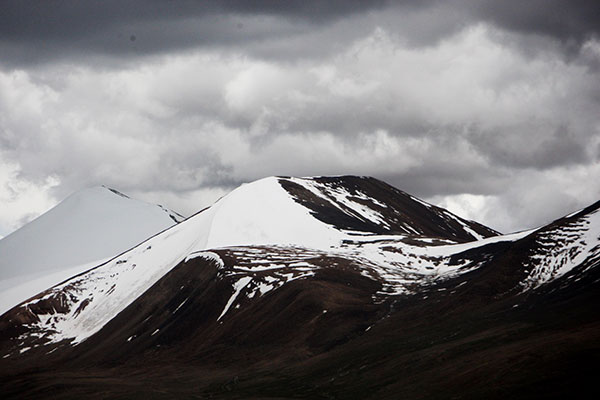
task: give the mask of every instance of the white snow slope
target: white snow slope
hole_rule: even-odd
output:
[[[530,268],[529,276],[522,284],[524,291],[532,288],[536,288],[548,282],[563,276],[579,265],[586,263],[588,268],[600,259],[600,208],[588,214],[576,219],[561,227],[540,232],[536,241],[539,248],[529,256],[529,262],[524,266]]]
[[[201,243],[197,250],[205,248],[213,248],[236,245],[249,245],[266,244],[293,245],[321,249],[328,249],[332,246],[338,246],[346,235],[333,227],[318,220],[311,215],[308,209],[295,202],[291,197],[281,186],[276,177],[269,177],[247,184],[242,185],[218,201],[210,210],[212,214],[210,231],[206,243]]]
[[[162,207],[131,199],[106,187],[93,187],[75,193],[47,212],[28,224],[0,240],[0,314],[22,301],[57,283],[94,266],[127,250],[151,236],[175,224],[176,215]]]
[[[49,341],[55,343],[65,340],[73,344],[79,343],[95,333],[179,263],[195,257],[209,258],[223,265],[218,255],[208,250],[224,247],[235,247],[252,258],[252,249],[243,246],[266,245],[273,255],[257,249],[256,261],[249,260],[246,267],[234,268],[233,294],[218,319],[225,318],[228,311],[242,292],[259,296],[290,281],[312,275],[319,266],[311,264],[310,259],[314,254],[325,254],[358,260],[363,267],[363,275],[383,279],[386,283],[379,296],[410,292],[421,286],[465,272],[479,266],[478,262],[466,260],[458,266],[450,262],[451,256],[469,249],[503,241],[516,241],[532,233],[528,231],[516,234],[494,237],[468,243],[435,245],[426,239],[419,245],[406,244],[406,235],[373,235],[362,233],[340,231],[314,218],[306,208],[295,201],[281,186],[277,178],[271,177],[241,186],[204,211],[151,238],[125,253],[98,267],[46,291],[43,295],[19,306],[26,309],[45,299],[53,299],[66,306],[67,312],[53,312],[40,316],[30,327],[30,336],[39,338],[38,346]],[[260,280],[252,275],[254,270],[281,270],[282,282]],[[594,218],[579,228],[590,233],[590,241],[596,241],[599,221]],[[290,262],[289,252],[295,252],[296,259]]]

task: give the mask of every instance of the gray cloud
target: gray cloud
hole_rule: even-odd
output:
[[[396,31],[410,44],[417,46],[431,45],[468,25],[486,21],[508,31],[545,36],[561,41],[565,51],[576,55],[584,41],[598,34],[600,5],[595,1],[536,0],[527,2],[482,0],[372,1],[347,0],[331,1],[266,1],[193,1],[150,1],[130,0],[86,1],[64,0],[53,2],[35,0],[5,1],[0,14],[0,50],[4,56],[0,62],[7,66],[31,65],[64,59],[86,61],[93,65],[117,64],[144,56],[200,47],[211,48],[227,46],[263,57],[290,59],[309,56],[318,57],[360,36],[375,23],[390,31]],[[323,31],[327,37],[318,36]]]
[[[580,44],[591,36],[600,34],[600,3],[593,0],[576,0],[572,1],[550,0],[531,0],[526,2],[515,0],[502,1],[484,0],[475,4],[475,13],[486,20],[493,22],[502,28],[523,33],[545,35],[556,38],[567,44]]]
[[[549,1],[539,8],[507,2],[457,0],[417,2],[308,1],[298,2],[157,2],[10,2],[0,16],[0,144],[0,176],[10,184],[0,192],[14,207],[0,214],[0,236],[3,223],[12,227],[72,192],[88,185],[107,184],[131,195],[163,203],[189,215],[239,184],[268,175],[360,174],[376,176],[418,196],[459,208],[503,231],[534,225],[600,198],[598,178],[600,82],[600,45],[595,22],[581,9],[592,15],[595,5]],[[36,199],[34,207],[16,207],[26,197]],[[563,12],[565,20],[553,16]]]
[[[6,1],[0,14],[0,48],[4,56],[1,62],[9,66],[34,64],[64,58],[93,59],[104,56],[134,58],[139,56],[200,46],[211,47],[262,41],[274,36],[287,37],[314,29],[315,25],[327,24],[345,16],[383,7],[385,1],[279,1],[161,1],[117,0],[83,2],[72,0],[53,2],[34,0]]]

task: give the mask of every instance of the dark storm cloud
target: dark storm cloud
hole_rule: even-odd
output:
[[[596,0],[530,0],[526,1],[512,0],[484,0],[475,5],[474,12],[485,20],[490,21],[502,28],[517,32],[550,36],[566,43],[580,43],[591,36],[600,34],[600,2]]]
[[[116,25],[123,25],[144,20],[153,21],[184,18],[220,14],[243,14],[274,15],[295,18],[305,18],[317,21],[334,19],[353,13],[358,13],[383,6],[387,2],[383,0],[370,1],[352,0],[321,1],[317,0],[290,0],[286,1],[274,0],[253,1],[237,0],[179,0],[175,1],[155,0],[90,0],[86,1],[68,0],[47,1],[39,0],[8,0],[3,2],[0,33],[16,37],[32,38],[47,35],[66,38]]]
[[[0,62],[11,65],[37,63],[64,57],[84,57],[98,54],[136,56],[199,46],[218,46],[246,43],[280,35],[288,36],[299,30],[303,31],[315,24],[324,24],[348,15],[382,7],[386,1],[367,1],[351,0],[325,1],[204,1],[185,0],[181,1],[97,0],[82,1],[72,0],[51,1],[31,0],[16,1],[8,0],[0,5],[0,51],[3,56]],[[279,18],[287,22],[274,23],[270,20],[247,23],[246,17]],[[284,25],[285,29],[278,29],[278,25]]]
[[[575,51],[584,39],[598,34],[600,27],[600,1],[584,1],[536,0],[525,2],[520,1],[464,0],[436,1],[371,1],[349,0],[323,1],[316,0],[282,1],[275,0],[253,1],[202,1],[186,0],[180,1],[101,0],[78,1],[7,0],[0,7],[0,63],[11,66],[34,64],[64,58],[91,58],[101,56],[113,56],[125,60],[145,55],[196,47],[232,46],[264,56],[292,58],[312,51],[317,53],[324,48],[329,49],[328,44],[315,39],[310,33],[328,26],[333,22],[370,11],[390,10],[386,29],[396,29],[415,45],[428,45],[469,24],[484,20],[510,31],[548,36],[562,41]],[[357,24],[346,28],[329,39],[339,41],[345,37],[351,39],[364,28]],[[285,38],[287,46],[275,40]]]

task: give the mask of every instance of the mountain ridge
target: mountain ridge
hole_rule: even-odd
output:
[[[371,187],[378,184],[361,177],[309,178],[270,177],[238,188],[208,208],[154,236],[105,263],[49,289],[0,316],[0,374],[5,381],[0,386],[8,396],[47,397],[47,386],[58,399],[80,394],[93,398],[135,396],[241,398],[439,398],[451,395],[469,398],[529,398],[581,394],[592,387],[581,381],[576,389],[560,386],[593,376],[594,350],[600,342],[600,322],[595,311],[600,285],[600,202],[536,229],[513,234],[468,240],[479,228],[434,206],[420,205],[417,217],[404,213]],[[407,204],[420,203],[408,194],[392,191]],[[411,225],[419,216],[423,226]]]
[[[294,200],[306,206],[325,222],[329,219],[340,229],[352,229],[383,234],[388,233],[422,234],[428,236],[440,235],[444,238],[466,241],[498,235],[499,233],[481,224],[463,219],[447,211],[416,198],[375,178],[346,175],[347,176],[303,178],[278,177],[283,187],[290,193],[294,193]],[[359,224],[350,222],[343,216],[357,216],[358,213],[366,211],[365,206],[372,213],[380,214],[380,219],[387,225],[368,223]],[[361,205],[362,209],[348,207],[352,201]],[[338,211],[336,215],[332,215],[332,211]],[[427,215],[433,221],[427,221]]]

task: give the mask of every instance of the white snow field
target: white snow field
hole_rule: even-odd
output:
[[[145,239],[174,225],[179,216],[159,206],[132,199],[106,187],[93,187],[75,193],[41,216],[0,240],[0,314],[21,302],[47,288],[101,263],[131,248]]]
[[[311,215],[308,209],[294,201],[290,195],[281,186],[276,177],[270,177],[242,185],[231,192],[213,205],[210,231],[206,243],[200,243],[198,249],[213,248],[236,245],[253,245],[264,244],[295,245],[319,249],[328,249],[332,246],[338,246],[345,235],[337,229],[318,220]]]

